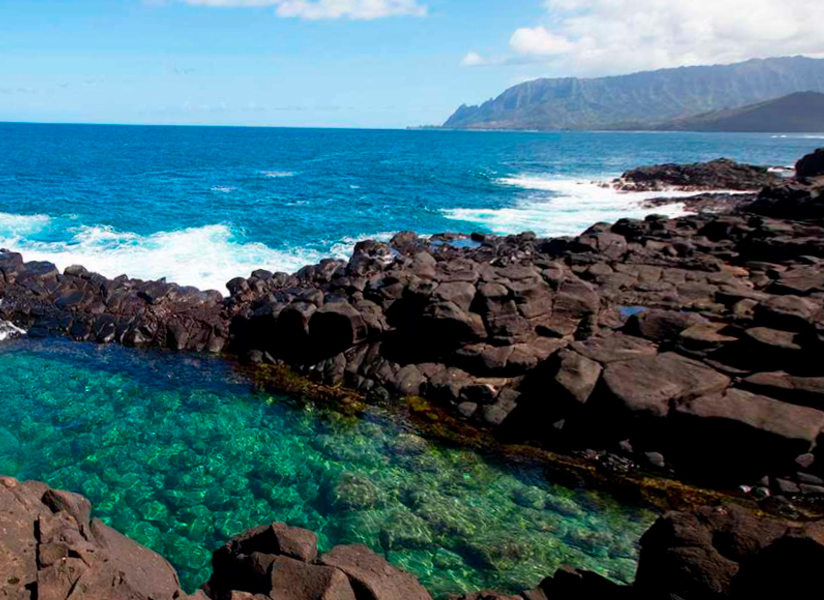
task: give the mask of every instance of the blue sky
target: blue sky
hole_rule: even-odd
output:
[[[223,124],[354,127],[396,127],[443,122],[460,103],[478,103],[519,82],[539,76],[608,74],[676,65],[732,61],[753,56],[824,52],[824,7],[801,0],[427,0],[1,0],[0,5],[0,121]],[[747,9],[742,18],[729,19],[730,11],[743,2]]]

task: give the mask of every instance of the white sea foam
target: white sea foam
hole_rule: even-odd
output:
[[[75,263],[111,278],[123,274],[147,280],[163,278],[184,285],[191,285],[203,289],[216,289],[226,294],[225,283],[234,277],[243,276],[258,268],[290,272],[317,261],[323,256],[319,251],[298,248],[285,250],[275,250],[263,244],[238,241],[237,233],[231,225],[221,224],[143,235],[100,226],[80,226],[70,230],[71,238],[64,241],[40,241],[29,237],[36,225],[26,217],[3,215],[0,220],[0,246],[22,252],[26,261],[39,260],[50,261],[62,270]],[[35,223],[42,230],[48,223],[48,217]]]
[[[293,177],[296,173],[289,171],[262,171],[261,173],[264,177],[269,178],[286,178]]]
[[[511,234],[529,230],[543,236],[577,235],[596,222],[612,222],[622,218],[642,218],[650,214],[664,214],[671,217],[687,214],[682,203],[656,207],[643,207],[644,201],[659,197],[683,198],[696,195],[695,192],[668,191],[664,192],[625,192],[601,185],[590,180],[580,180],[528,175],[500,179],[499,184],[525,189],[525,197],[514,206],[496,209],[480,209],[458,208],[443,210],[444,215],[448,218],[480,224],[497,234]]]
[[[0,238],[6,237],[6,234],[19,235],[19,236],[30,235],[41,231],[49,226],[52,220],[49,216],[40,214],[30,215],[22,215],[7,213],[0,213]]]
[[[215,192],[224,193],[231,193],[231,192],[236,190],[237,188],[236,187],[226,186],[216,186],[211,188],[211,191]]]
[[[195,286],[203,290],[214,289],[226,294],[225,283],[236,276],[247,276],[255,269],[292,272],[328,257],[348,259],[355,243],[366,238],[388,240],[394,233],[381,233],[321,241],[316,248],[273,249],[261,243],[244,241],[240,232],[230,224],[225,223],[145,235],[99,226],[79,226],[69,229],[70,238],[59,241],[41,241],[35,235],[56,226],[57,219],[42,215],[29,216],[0,213],[0,248],[8,248],[22,253],[26,261],[40,260],[52,262],[61,270],[71,265],[80,265],[109,277],[115,277],[122,274],[146,280],[165,278],[178,284]]]
[[[26,331],[20,328],[9,322],[0,320],[0,341],[21,336],[26,334]]]

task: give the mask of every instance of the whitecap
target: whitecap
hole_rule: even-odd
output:
[[[292,272],[308,264],[318,262],[323,256],[318,250],[299,248],[277,250],[256,242],[243,242],[241,233],[230,224],[224,223],[144,235],[102,226],[80,226],[69,230],[71,238],[61,241],[41,241],[27,237],[31,230],[0,228],[0,247],[6,247],[22,253],[26,261],[50,261],[62,270],[71,265],[81,265],[91,270],[112,278],[122,274],[146,280],[165,278],[178,284],[195,286],[203,290],[214,289],[226,293],[225,283],[236,276],[247,276],[255,269]]]
[[[224,193],[231,193],[231,192],[236,190],[237,188],[236,187],[226,186],[216,186],[211,188],[211,191],[215,192]]]
[[[7,321],[0,320],[0,341],[3,341],[7,339],[19,337],[25,335],[26,331],[16,326],[12,323]]]
[[[41,214],[27,215],[4,213],[0,213],[0,238],[4,238],[10,236],[15,236],[30,235],[42,232],[50,226],[52,222],[51,216]]]
[[[613,222],[621,218],[642,218],[650,214],[662,214],[672,217],[688,214],[682,203],[647,208],[642,204],[647,200],[663,197],[680,198],[695,196],[695,192],[670,191],[664,192],[624,192],[594,181],[531,175],[521,175],[497,180],[500,184],[520,188],[526,192],[526,196],[510,207],[481,209],[471,208],[454,208],[441,211],[448,218],[478,224],[497,234],[513,234],[528,230],[545,237],[572,235],[578,235],[596,222]]]
[[[264,177],[269,178],[286,178],[293,177],[296,173],[289,171],[262,171],[261,173]]]
[[[43,241],[31,236],[47,228],[53,220],[46,215],[25,216],[0,213],[0,246],[22,253],[26,261],[50,261],[62,270],[71,265],[82,265],[89,270],[111,278],[123,274],[145,280],[165,279],[179,284],[195,286],[202,290],[215,289],[226,295],[225,283],[238,276],[247,276],[256,269],[293,273],[306,265],[315,264],[324,258],[349,259],[356,243],[366,239],[389,240],[396,232],[383,232],[321,241],[311,247],[271,248],[262,243],[246,241],[241,231],[228,222],[145,235],[115,229],[111,227],[82,225],[65,230],[71,237],[60,241]]]

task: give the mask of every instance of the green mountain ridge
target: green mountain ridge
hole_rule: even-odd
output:
[[[590,79],[568,78],[540,79],[517,85],[479,106],[462,106],[444,123],[443,128],[490,130],[506,129],[523,130],[569,130],[639,128],[652,129],[662,124],[718,111],[725,111],[773,100],[799,92],[824,92],[824,60],[797,56],[751,60],[728,65],[685,67]]]
[[[813,92],[797,92],[780,98],[735,109],[709,112],[689,118],[673,120],[655,127],[656,130],[685,131],[746,132],[772,132],[799,133],[824,132],[824,94]]]

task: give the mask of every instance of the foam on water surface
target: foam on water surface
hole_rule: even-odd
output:
[[[680,198],[694,196],[696,192],[623,192],[590,180],[570,179],[531,175],[499,179],[501,185],[521,189],[525,193],[513,206],[489,209],[456,208],[443,210],[447,218],[479,224],[497,234],[513,234],[528,230],[542,236],[578,235],[594,223],[601,222],[613,222],[621,218],[642,218],[650,214],[665,214],[671,217],[682,216],[685,212],[682,204],[678,203],[659,207],[643,207],[643,201],[661,197]]]
[[[165,279],[183,285],[191,285],[203,290],[214,289],[226,294],[225,283],[237,276],[247,276],[256,269],[292,272],[327,257],[347,259],[355,243],[366,238],[388,240],[393,233],[380,233],[370,236],[348,237],[338,240],[321,241],[321,249],[306,248],[272,249],[261,243],[248,241],[243,232],[230,224],[225,223],[146,235],[120,231],[111,227],[78,225],[63,218],[54,218],[44,215],[22,215],[0,214],[0,247],[22,252],[26,261],[50,261],[62,270],[71,265],[80,265],[111,278],[123,274],[145,280]],[[68,240],[53,240],[37,235],[58,227],[72,235]]]
[[[396,415],[372,409],[358,419],[256,391],[219,359],[51,341],[17,340],[0,344],[0,409],[6,430],[0,430],[0,474],[44,481],[53,486],[82,493],[95,504],[95,515],[127,535],[163,554],[180,572],[185,589],[194,590],[209,577],[211,551],[245,529],[279,520],[318,532],[322,551],[341,543],[364,543],[419,578],[435,597],[487,588],[516,591],[535,584],[566,562],[621,581],[633,580],[640,536],[656,516],[652,512],[622,505],[601,492],[568,489],[547,479],[539,467],[509,464],[464,449],[447,447],[426,440]]]

